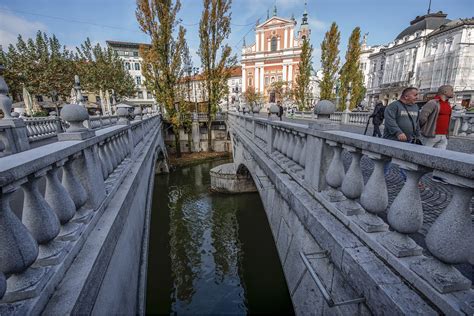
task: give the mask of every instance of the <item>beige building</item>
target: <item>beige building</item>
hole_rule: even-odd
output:
[[[298,64],[300,60],[301,48],[304,38],[308,38],[310,34],[306,9],[303,15],[302,22],[299,31],[295,34],[295,27],[297,23],[294,18],[288,19],[276,16],[276,6],[272,17],[260,24],[256,26],[255,43],[245,47],[245,41],[242,50],[242,58],[241,62],[242,70],[242,93],[244,93],[250,86],[263,95],[265,102],[277,102],[275,94],[272,90],[272,83],[279,81],[288,82],[289,87],[293,85],[298,71]]]

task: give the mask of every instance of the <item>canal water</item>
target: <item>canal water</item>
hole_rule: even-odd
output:
[[[258,193],[234,195],[225,195],[210,192],[210,169],[218,165],[230,161],[213,161],[193,166],[180,168],[167,175],[160,175],[155,178],[151,223],[148,269],[147,300],[147,313],[184,314],[201,314],[294,313],[281,266],[262,203]]]

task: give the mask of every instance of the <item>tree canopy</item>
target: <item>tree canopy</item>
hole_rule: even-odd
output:
[[[340,60],[339,55],[340,32],[339,32],[337,24],[333,22],[329,31],[326,32],[325,37],[321,45],[321,57],[322,75],[322,79],[320,83],[320,98],[323,100],[332,100],[335,96],[334,91],[334,87],[337,81],[337,73],[339,69]]]
[[[309,99],[309,86],[312,68],[312,64],[311,61],[313,48],[306,36],[303,40],[302,50],[298,67],[298,74],[296,78],[296,84],[294,88],[294,93],[296,101],[298,105],[299,110],[303,110],[309,107],[308,101]]]

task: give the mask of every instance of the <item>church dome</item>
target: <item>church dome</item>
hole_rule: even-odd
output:
[[[447,14],[445,14],[441,11],[438,12],[416,17],[415,19],[410,22],[410,26],[401,32],[396,38],[396,40],[402,39],[406,36],[412,35],[419,31],[428,30],[433,30],[437,29],[441,26],[451,21],[451,20],[447,19]]]

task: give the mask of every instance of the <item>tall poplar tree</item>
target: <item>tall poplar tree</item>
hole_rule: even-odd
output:
[[[208,100],[208,150],[212,152],[212,138],[211,131],[212,115],[217,111],[219,102],[228,89],[227,82],[231,74],[231,67],[236,64],[236,57],[231,55],[231,47],[223,43],[229,37],[231,30],[230,26],[231,16],[231,0],[203,0],[203,9],[199,25],[200,45],[198,53],[201,59],[205,87]]]
[[[321,57],[322,73],[323,77],[320,83],[320,98],[323,100],[330,100],[334,99],[335,95],[333,91],[337,80],[337,73],[339,69],[340,60],[339,55],[340,32],[339,32],[337,24],[333,22],[329,31],[326,32],[325,37],[321,45]]]
[[[296,85],[294,89],[294,93],[296,101],[298,105],[299,110],[301,111],[308,107],[309,93],[308,95],[310,79],[312,68],[312,63],[311,61],[313,48],[310,44],[308,39],[305,37],[303,40],[302,51],[300,57],[300,61],[298,67],[298,75],[296,78]]]
[[[345,58],[346,59],[345,63],[341,69],[340,74],[341,88],[339,89],[341,105],[344,105],[349,92],[349,85],[351,90],[350,99],[350,109],[354,109],[362,100],[364,98],[365,90],[363,83],[363,75],[360,66],[361,43],[360,40],[360,28],[356,27],[352,32],[348,42],[348,46]],[[344,106],[340,107],[344,109]]]
[[[179,100],[180,95],[179,91],[184,72],[183,57],[186,51],[185,28],[180,25],[175,39],[175,32],[177,25],[177,14],[181,7],[181,1],[177,0],[173,3],[173,0],[137,0],[136,16],[140,26],[141,30],[149,36],[151,40],[151,47],[141,47],[140,52],[143,59],[143,65],[142,70],[146,80],[146,84],[149,90],[154,92],[156,100],[164,106],[169,116],[175,137],[176,154],[179,158],[181,155],[179,130],[182,125],[181,118],[182,109]]]

